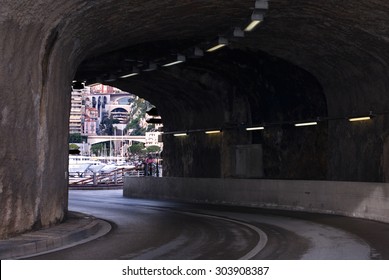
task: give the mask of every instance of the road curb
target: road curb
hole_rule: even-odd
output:
[[[0,240],[0,259],[21,259],[60,250],[71,247],[93,240],[106,234],[112,229],[111,225],[106,221],[87,215],[75,212],[70,212],[67,220],[60,224],[49,228],[22,234],[22,235],[5,240]]]
[[[98,185],[97,186],[93,185],[75,185],[73,186],[69,185],[69,190],[114,190],[123,189],[123,185],[114,185],[110,186]]]

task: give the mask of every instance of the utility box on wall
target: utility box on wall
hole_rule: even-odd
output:
[[[241,178],[262,178],[264,174],[263,167],[263,152],[261,144],[256,144],[252,145],[237,145],[235,151],[235,176]]]

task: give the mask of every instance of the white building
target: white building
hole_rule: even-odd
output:
[[[71,94],[71,107],[69,123],[69,132],[72,134],[77,133],[81,134],[82,133],[82,129],[83,123],[82,124],[83,111],[83,107],[82,103],[83,97],[83,91],[81,90],[73,90]]]
[[[161,149],[162,151],[163,147],[163,143],[161,138],[162,132],[157,132],[157,131],[155,132],[146,132],[145,135],[145,147],[152,146],[159,146]]]

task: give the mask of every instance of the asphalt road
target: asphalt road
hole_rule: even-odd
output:
[[[213,206],[124,198],[121,190],[76,190],[69,192],[69,210],[89,214],[108,221],[112,224],[113,228],[110,233],[93,241],[74,247],[32,258],[33,259],[101,259],[105,260],[136,259],[178,259],[182,260],[189,259],[273,259],[389,259],[388,224],[336,216],[264,210],[240,207]]]

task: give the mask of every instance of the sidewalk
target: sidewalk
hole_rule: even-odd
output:
[[[5,240],[0,240],[0,259],[20,259],[29,257],[40,254],[67,248],[93,240],[106,234],[111,230],[111,226],[108,222],[89,216],[79,213],[73,212],[69,212],[68,219],[64,222],[58,225],[42,230],[26,233],[16,237]]]

